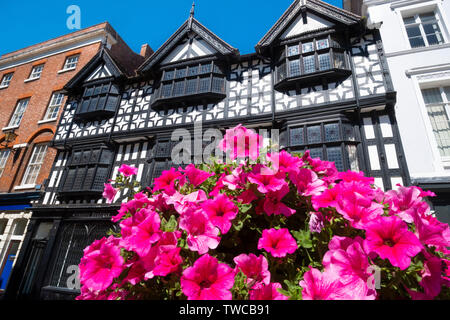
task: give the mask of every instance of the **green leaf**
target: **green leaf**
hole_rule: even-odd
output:
[[[302,247],[308,249],[312,248],[313,245],[310,232],[309,231],[301,230],[299,231],[292,231],[292,234],[297,241],[298,245]]]

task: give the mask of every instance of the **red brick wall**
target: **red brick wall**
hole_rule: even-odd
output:
[[[53,92],[61,89],[98,51],[101,43],[95,43],[84,47],[51,56],[41,60],[25,64],[6,70],[0,71],[0,80],[6,73],[15,72],[8,88],[0,89],[0,129],[8,126],[11,117],[16,107],[18,100],[30,96],[30,100],[19,127],[15,132],[18,136],[15,141],[7,146],[25,143],[29,144],[27,148],[21,148],[20,152],[10,153],[4,172],[0,179],[0,192],[14,192],[14,187],[20,185],[35,143],[49,142],[52,138],[65,102],[65,98],[59,113],[58,120],[38,125],[38,121],[43,119]],[[36,184],[42,184],[49,174],[56,154],[56,149],[48,148],[46,156],[38,177]],[[81,54],[76,70],[58,74],[63,67],[66,57],[77,53]],[[28,82],[23,81],[29,77],[32,66],[42,63],[46,63],[39,80]],[[0,131],[0,143],[4,138],[4,132]],[[20,192],[27,191],[34,191],[33,190],[20,190]],[[4,148],[4,142],[0,148]]]

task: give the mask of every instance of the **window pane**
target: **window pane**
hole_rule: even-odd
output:
[[[303,58],[304,68],[304,73],[310,73],[315,72],[315,56],[313,55],[309,56],[307,56]]]
[[[184,81],[177,81],[176,83],[175,81],[173,95],[175,96],[182,95],[184,92]]]
[[[448,114],[444,104],[443,104],[441,92],[439,88],[428,89],[422,90],[423,97],[426,104],[427,110],[436,140],[440,154],[446,157],[450,156],[450,127],[449,114]],[[447,87],[445,91],[448,98],[449,93]]]
[[[406,25],[410,24],[414,24],[415,22],[415,17],[413,16],[411,17],[407,17],[403,18],[404,24]]]
[[[323,157],[323,149],[321,148],[313,148],[309,149],[310,151],[310,157],[313,158],[318,158],[322,159]]]
[[[334,52],[334,67],[338,69],[344,69],[345,67],[345,58],[343,53],[338,52]]]
[[[215,92],[220,93],[224,93],[225,91],[225,87],[224,83],[225,83],[223,78],[214,77],[213,80],[212,87],[212,91]]]
[[[299,46],[297,45],[293,46],[288,47],[288,56],[298,55],[299,53]]]
[[[199,90],[197,90],[201,93],[210,91],[209,90],[210,80],[210,78],[200,78]]]
[[[0,178],[2,174],[6,165],[7,161],[9,156],[10,150],[1,150],[0,153]]]
[[[419,26],[417,25],[413,25],[415,26],[410,26],[406,27],[406,29],[410,43],[412,48],[421,47],[425,46],[425,43],[422,37]]]
[[[450,87],[444,87],[444,93],[445,91],[447,101],[450,102]]]
[[[286,79],[287,74],[286,73],[286,64],[283,63],[277,67],[277,81],[280,82]]]
[[[327,70],[331,69],[331,67],[330,54],[328,53],[324,54],[322,54],[318,55],[319,63],[319,69],[322,70]]]
[[[168,84],[164,84],[162,88],[161,95],[161,97],[170,97],[171,95],[172,87],[172,83]]]
[[[192,66],[190,67],[189,68],[189,76],[194,76],[198,74],[199,74],[199,66]]]
[[[171,71],[165,71],[164,78],[163,77],[164,82],[166,80],[172,80],[174,77],[174,72],[173,70]]]
[[[290,145],[292,146],[303,145],[304,143],[304,131],[303,127],[299,127],[301,128],[294,128],[290,130]]]
[[[321,126],[319,125],[320,126],[315,126],[307,127],[307,136],[308,144],[319,143],[322,141],[321,134]]]
[[[201,73],[210,73],[211,71],[211,64],[204,64],[206,65],[202,65],[201,68]]]
[[[422,23],[427,22],[431,22],[436,21],[436,18],[434,12],[431,12],[427,13],[419,14],[419,17]]]
[[[325,141],[328,142],[339,141],[339,125],[335,123],[336,124],[327,124],[324,126],[325,132]]]
[[[186,93],[187,95],[196,93],[197,89],[197,78],[193,78],[195,79],[189,79],[187,80]]]
[[[298,60],[291,60],[293,61],[289,61],[289,71],[290,77],[293,77],[298,76],[301,74],[300,69],[300,61]]]
[[[16,219],[14,222],[15,226],[13,234],[14,235],[20,236],[24,234],[27,224],[27,219]]]
[[[314,51],[313,43],[311,42],[306,43],[302,44],[302,52],[305,53],[311,52]]]
[[[342,151],[341,147],[330,147],[332,148],[327,148],[327,160],[331,162],[334,162],[336,167],[338,170],[339,171],[344,171],[344,165],[343,160]]]
[[[7,219],[0,219],[0,235],[3,235],[5,231],[8,221]]]
[[[353,125],[349,124],[344,124],[343,127],[344,136],[344,140],[349,141],[354,141],[356,140],[354,130]]]
[[[348,145],[347,148],[348,154],[349,156],[350,170],[358,172],[360,171],[358,162],[357,151],[357,147],[354,145]]]
[[[438,25],[437,22],[422,24],[429,44],[429,45],[442,44],[443,42],[443,38]]]
[[[187,72],[186,68],[181,69],[177,70],[176,71],[176,76],[177,80],[178,78],[182,78],[186,76],[186,70]]]
[[[426,89],[422,90],[423,97],[426,104],[432,104],[441,103],[443,102],[441,93],[439,89],[440,88],[433,88],[431,89]]]
[[[320,39],[322,40],[317,40],[316,44],[317,46],[317,50],[329,48],[329,44],[328,39]]]

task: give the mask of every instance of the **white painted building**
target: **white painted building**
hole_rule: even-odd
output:
[[[450,222],[450,56],[450,0],[364,0],[359,3],[362,7],[362,15],[367,17],[369,27],[379,26],[381,36],[394,88],[397,93],[397,100],[395,111],[407,163],[412,183],[437,193],[438,197],[432,201],[440,220]],[[355,1],[346,0],[343,7],[357,12]]]

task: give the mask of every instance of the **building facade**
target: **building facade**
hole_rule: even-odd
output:
[[[368,24],[374,26],[379,25],[380,34],[383,41],[385,54],[391,73],[392,80],[397,96],[395,112],[408,166],[412,184],[435,192],[437,197],[431,199],[434,210],[441,221],[450,223],[450,57],[450,2],[442,0],[393,0],[387,1],[365,0],[361,2],[363,15],[368,16]]]
[[[66,83],[93,58],[103,45],[117,51],[125,53],[131,51],[107,22],[10,53],[0,56],[0,200],[0,292],[5,289],[13,266],[20,249],[31,214],[30,207],[42,197],[45,184],[58,151],[50,146],[66,100],[63,88]]]
[[[361,170],[374,177],[378,186],[387,190],[399,183],[407,185],[409,180],[394,112],[396,98],[378,29],[367,29],[364,18],[317,0],[296,0],[256,45],[255,53],[244,55],[220,38],[194,18],[194,12],[162,46],[131,73],[122,67],[120,61],[105,47],[64,87],[69,96],[51,146],[58,150],[42,200],[33,206],[33,218],[28,229],[24,245],[7,292],[7,299],[73,299],[78,293],[75,277],[83,249],[94,240],[102,237],[113,227],[111,219],[127,195],[119,192],[113,204],[108,205],[102,197],[104,182],[115,178],[121,164],[132,165],[139,169],[135,178],[144,186],[151,186],[153,179],[172,166],[171,151],[179,143],[172,135],[175,129],[182,129],[194,136],[203,135],[203,144],[210,144],[214,138],[201,134],[211,128],[225,129],[240,124],[256,129],[279,129],[281,148],[291,151],[311,150],[312,156],[335,162],[339,170]],[[194,129],[201,124],[200,134]]]

